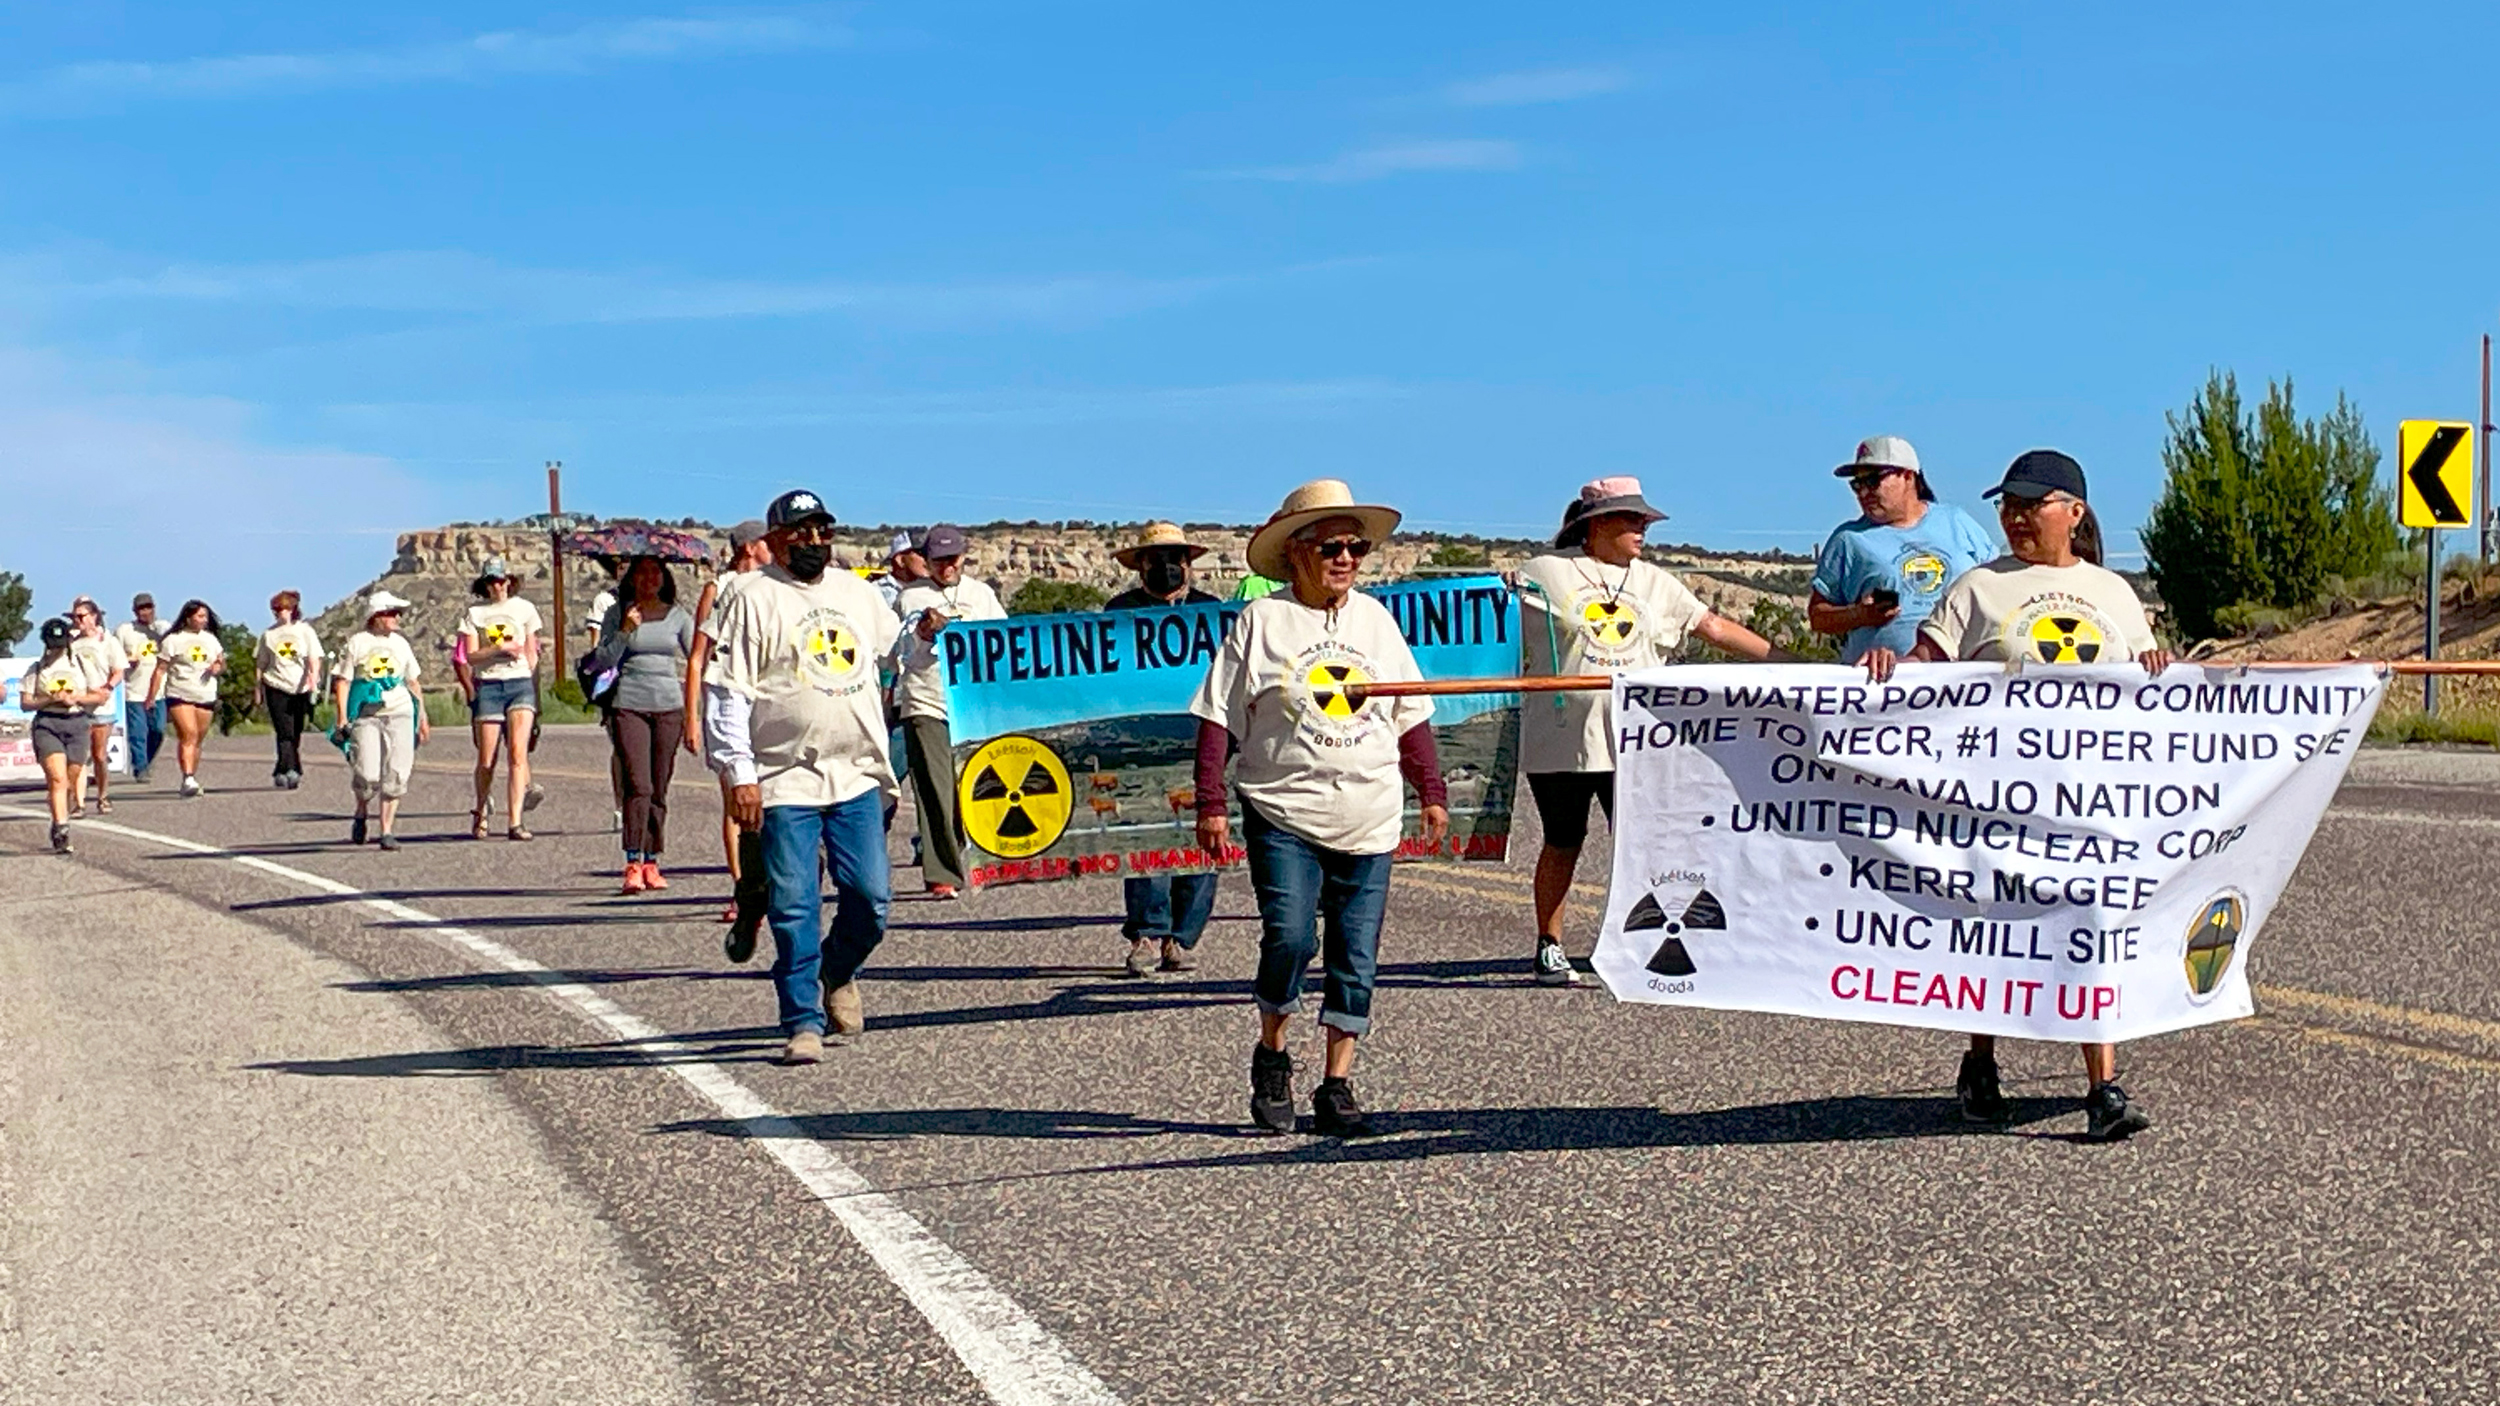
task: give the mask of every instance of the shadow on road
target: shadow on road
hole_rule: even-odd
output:
[[[777,1057],[783,1039],[776,1030],[760,1029],[708,1032],[698,1037],[668,1037],[678,1041],[699,1037],[709,1043],[657,1050],[644,1045],[618,1043],[575,1046],[502,1045],[334,1059],[266,1061],[243,1066],[248,1069],[310,1077],[390,1078],[419,1077],[479,1077],[519,1070],[578,1070],[662,1066],[687,1063],[765,1063]]]
[[[396,994],[464,990],[515,989],[561,984],[612,986],[655,981],[769,981],[769,973],[759,967],[742,969],[566,970],[545,972],[479,971],[415,978],[366,980],[335,983],[335,989],[366,994]]]

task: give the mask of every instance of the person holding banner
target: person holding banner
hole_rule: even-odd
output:
[[[41,656],[18,680],[18,706],[32,715],[31,728],[34,751],[45,778],[52,850],[60,854],[71,854],[68,822],[78,795],[71,760],[84,754],[92,709],[112,692],[90,662],[80,659],[73,648],[77,630],[67,621],[57,617],[45,620],[40,627]]]
[[[913,779],[924,881],[928,894],[945,900],[958,897],[964,883],[963,838],[957,806],[957,785],[939,635],[952,620],[1003,620],[1007,614],[991,586],[964,574],[967,539],[960,527],[944,523],[932,525],[914,546],[928,574],[900,590],[895,608],[904,628],[896,653],[898,673],[895,695],[904,725],[908,768]]]
[[[1374,1132],[1349,1083],[1358,1039],[1368,1030],[1392,858],[1401,845],[1404,778],[1420,799],[1421,845],[1437,852],[1450,826],[1427,698],[1369,698],[1362,684],[1419,679],[1420,669],[1394,617],[1379,601],[1352,589],[1364,558],[1396,529],[1402,515],[1388,507],[1358,504],[1344,482],[1323,479],[1297,487],[1247,544],[1251,570],[1289,582],[1287,588],[1249,603],[1231,629],[1189,709],[1200,721],[1195,772],[1197,842],[1209,855],[1225,855],[1231,844],[1224,773],[1228,754],[1236,752],[1244,841],[1263,923],[1255,988],[1261,1031],[1251,1060],[1251,1117],[1260,1128],[1285,1133],[1296,1127],[1287,1023],[1301,1009],[1306,967],[1324,942],[1325,983],[1319,1022],[1326,1033],[1323,1078],[1313,1096],[1313,1129],[1324,1136],[1357,1137]]]
[[[301,593],[283,589],[269,600],[274,624],[259,637],[256,658],[264,702],[275,734],[274,787],[295,790],[303,779],[300,740],[320,691],[325,661],[322,643],[313,627],[300,616]]]
[[[1523,673],[1529,676],[1586,676],[1653,667],[1669,661],[1693,635],[1744,659],[1766,660],[1778,653],[1758,634],[1709,610],[1676,576],[1640,558],[1646,527],[1667,517],[1647,501],[1636,477],[1610,477],[1587,483],[1568,506],[1552,551],[1525,562],[1515,578],[1522,602]],[[1521,709],[1519,763],[1542,820],[1544,839],[1532,880],[1537,932],[1530,973],[1540,985],[1570,986],[1581,980],[1561,941],[1564,907],[1587,832],[1592,801],[1614,820],[1613,698],[1611,692],[1585,691],[1528,698]]]
[[[167,700],[167,713],[176,741],[177,762],[182,774],[179,795],[184,799],[195,798],[205,792],[196,775],[202,743],[215,714],[219,677],[224,671],[224,648],[219,636],[219,622],[207,602],[195,599],[186,601],[177,614],[172,632],[160,643],[160,666],[153,682],[157,695]]]
[[[1914,646],[1917,629],[1953,579],[1996,554],[1993,541],[1974,519],[1955,506],[1938,503],[1913,447],[1899,436],[1878,435],[1861,442],[1852,461],[1834,470],[1835,476],[1846,479],[1860,506],[1860,517],[1835,528],[1819,554],[1808,600],[1808,623],[1817,633],[1841,637],[1840,661],[1854,664],[1878,644],[1902,652]]]
[[[75,635],[71,646],[87,673],[102,676],[108,697],[92,707],[84,756],[93,774],[97,813],[108,815],[113,811],[109,799],[109,745],[115,716],[109,697],[111,690],[124,684],[130,660],[115,636],[105,631],[100,604],[83,594],[74,600],[69,616]],[[71,816],[83,815],[81,766],[74,759],[70,768]]]
[[[2055,450],[2032,450],[2014,459],[2000,484],[1982,495],[1996,498],[2010,553],[1966,572],[1952,584],[1920,627],[1917,642],[1906,656],[1880,645],[1869,649],[1862,660],[1872,681],[1888,682],[1899,659],[2009,661],[2063,665],[2132,656],[2151,675],[2164,671],[2173,659],[2154,634],[2140,601],[2126,579],[2076,554],[2075,535],[2090,514],[2084,470],[2073,458]],[[2081,1046],[2089,1088],[2085,1102],[2089,1138],[2118,1141],[2149,1126],[2150,1118],[2116,1083],[2116,1045],[2089,1042]],[[1994,1054],[1995,1036],[1973,1035],[1957,1076],[1956,1095],[1966,1121],[1999,1125],[2010,1116]]]
[[[129,663],[124,682],[125,729],[132,780],[143,781],[161,745],[166,723],[163,705],[154,700],[153,682],[159,663],[159,644],[169,628],[157,619],[152,594],[142,592],[133,597],[133,618],[114,632]]]
[[[871,584],[849,571],[830,569],[835,519],[814,493],[795,489],[774,500],[765,517],[774,563],[737,591],[709,626],[715,643],[705,677],[703,729],[713,768],[731,778],[733,811],[742,830],[759,834],[776,955],[772,968],[785,1065],[810,1065],[822,1060],[825,1031],[856,1036],[865,1026],[857,972],[884,938],[892,884],[882,819],[884,801],[895,785],[887,752],[878,662],[891,652],[903,630]],[[837,904],[829,930],[823,923],[819,875],[829,869]]]
[[[1212,914],[1219,878],[1214,872],[1124,879],[1124,934],[1131,944],[1123,968],[1129,978],[1144,978],[1154,972],[1177,973],[1193,969],[1188,955],[1196,946]],[[1159,521],[1146,524],[1133,544],[1112,553],[1117,563],[1139,574],[1139,585],[1108,600],[1104,610],[1133,610],[1216,602],[1219,598],[1194,586],[1193,562],[1208,549],[1190,542],[1177,524]]]

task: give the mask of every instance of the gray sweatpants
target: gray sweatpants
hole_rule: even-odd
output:
[[[957,810],[956,770],[952,754],[949,722],[943,719],[915,717],[905,719],[905,738],[919,830],[924,884],[964,886],[963,835]]]
[[[350,754],[353,793],[360,801],[378,793],[384,799],[397,799],[405,795],[413,769],[416,747],[416,718],[413,711],[396,715],[369,715],[353,720],[350,729]]]

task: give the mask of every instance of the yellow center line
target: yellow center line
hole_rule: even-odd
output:
[[[2307,1039],[2377,1055],[2424,1063],[2462,1073],[2500,1074],[2500,1060],[2487,1059],[2442,1048],[2431,1047],[2364,1034],[2333,1027],[2315,1025],[2273,1017],[2257,1016],[2250,1023],[2263,1027],[2287,1030]]]
[[[2500,1023],[2449,1013],[2388,1004],[2305,989],[2265,984],[2252,988],[2259,999],[2298,1011],[2350,1021],[2376,1021],[2408,1027],[2426,1034],[2500,1046]]]

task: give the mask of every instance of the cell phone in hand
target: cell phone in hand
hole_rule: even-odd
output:
[[[1870,592],[1870,603],[1881,609],[1897,609],[1900,602],[1899,591],[1889,588],[1876,588]]]

